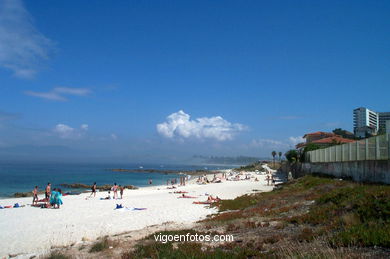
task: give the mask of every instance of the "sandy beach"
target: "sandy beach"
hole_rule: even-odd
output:
[[[48,251],[51,247],[64,246],[87,241],[92,241],[101,236],[118,234],[128,231],[141,230],[149,226],[162,224],[168,222],[174,222],[178,224],[190,224],[204,218],[208,215],[216,212],[215,208],[211,209],[206,205],[195,205],[192,201],[205,201],[208,195],[218,196],[223,199],[231,199],[244,194],[253,192],[253,190],[268,191],[272,190],[273,186],[267,186],[264,175],[258,175],[253,172],[251,180],[229,181],[200,185],[195,183],[194,179],[186,186],[181,186],[171,191],[165,186],[154,186],[141,188],[137,190],[125,190],[123,200],[99,200],[107,196],[107,192],[98,192],[96,197],[86,199],[90,194],[86,193],[78,195],[63,197],[64,205],[59,209],[42,209],[30,206],[32,198],[16,198],[0,200],[1,205],[12,205],[16,203],[27,206],[20,208],[4,209],[0,210],[0,258],[12,255],[17,255],[21,258],[42,254]],[[174,190],[187,191],[188,195],[198,197],[193,199],[179,198],[180,194],[174,194]],[[146,208],[146,210],[115,210],[116,204],[121,204],[125,207],[132,208]],[[253,177],[257,177],[260,181],[255,181]]]

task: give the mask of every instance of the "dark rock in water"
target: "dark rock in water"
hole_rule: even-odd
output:
[[[33,196],[32,192],[17,192],[13,194],[13,197],[18,198],[27,197],[31,197]],[[44,194],[44,193],[45,192],[41,191],[37,193],[39,194],[37,195]]]

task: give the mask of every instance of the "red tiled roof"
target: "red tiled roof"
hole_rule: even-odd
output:
[[[317,131],[319,132],[308,133],[303,136],[304,139],[306,136],[320,135],[335,136],[335,134],[333,133],[325,132]]]
[[[341,143],[347,143],[356,142],[353,140],[344,138],[337,136],[333,137],[331,137],[325,138],[311,142],[313,143],[324,144]]]

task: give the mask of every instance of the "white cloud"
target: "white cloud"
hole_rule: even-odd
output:
[[[265,148],[284,148],[288,147],[288,144],[278,140],[268,139],[258,139],[256,140],[252,140],[251,144],[250,145],[254,147]]]
[[[219,116],[211,117],[204,117],[193,120],[190,119],[190,115],[185,113],[184,111],[180,110],[179,112],[173,113],[167,117],[167,121],[156,125],[158,133],[165,137],[170,138],[179,137],[183,138],[187,138],[194,137],[200,139],[215,139],[219,141],[231,140],[237,132],[245,130],[247,128],[244,125],[236,123],[232,123],[226,120]]]
[[[83,124],[80,126],[81,130],[87,131],[89,127],[88,124]]]
[[[83,96],[87,95],[91,92],[89,89],[85,88],[77,88],[61,87],[57,87],[53,89],[53,92],[55,92],[59,94],[63,94],[79,96]]]
[[[23,78],[32,78],[38,71],[41,67],[44,60],[48,60],[49,54],[53,48],[53,42],[37,30],[34,25],[33,19],[24,6],[21,0],[2,0],[0,3],[0,66],[9,70],[12,71],[15,76]]]
[[[111,139],[115,140],[119,139],[118,138],[116,134],[112,134],[110,135]]]
[[[253,140],[250,144],[251,147],[269,149],[284,149],[293,148],[297,144],[305,141],[302,137],[298,136],[296,137],[292,136],[287,139],[283,140],[265,139],[261,139]]]
[[[56,87],[51,90],[52,91],[46,92],[41,92],[29,91],[23,92],[27,95],[45,99],[55,101],[66,101],[69,99],[65,96],[85,96],[91,93],[91,90],[90,90],[86,88],[80,88],[60,87]]]
[[[289,140],[291,144],[295,145],[302,142],[305,142],[305,139],[300,136],[295,137],[291,136],[290,138],[289,136]]]
[[[82,124],[79,129],[73,128],[67,125],[63,124],[57,124],[53,130],[55,134],[64,139],[78,139],[84,136],[86,132],[88,129],[88,125],[86,124]]]

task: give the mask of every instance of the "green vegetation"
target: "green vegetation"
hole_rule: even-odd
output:
[[[273,157],[273,164],[275,167],[275,158],[277,154],[277,152],[276,151],[272,151],[272,153],[271,153]]]
[[[104,239],[98,241],[90,248],[89,252],[92,253],[100,252],[109,248],[110,244],[110,242],[107,237],[102,238]]]
[[[354,134],[346,130],[344,130],[340,128],[337,128],[332,131],[332,132],[337,135],[341,136],[341,137],[354,140],[359,139],[355,137]]]
[[[312,175],[303,177],[284,184],[271,192],[259,193],[244,195],[231,200],[223,200],[216,205],[220,212],[200,222],[202,228],[188,230],[157,232],[158,234],[217,233],[231,234],[235,235],[235,242],[211,246],[207,243],[180,243],[170,242],[163,244],[155,241],[152,235],[139,242],[134,249],[123,254],[121,258],[287,258],[335,258],[348,257],[352,258],[373,257],[385,257],[389,255],[386,249],[390,248],[390,186],[358,184],[348,181]],[[378,250],[374,246],[384,248]],[[209,232],[202,232],[205,228]]]
[[[202,245],[199,243],[179,243],[175,249],[172,243],[161,244],[163,243],[154,243],[146,245],[137,245],[135,250],[123,254],[121,259],[142,258],[170,258],[174,259],[191,258],[204,259],[211,258],[215,259],[236,258],[252,258],[261,255],[258,250],[251,248],[244,249],[240,247],[237,247],[230,250],[224,250],[221,248],[211,249],[213,248],[202,248]]]
[[[217,259],[230,258],[248,258],[260,255],[259,251],[253,248],[248,248],[244,249],[239,247],[227,250],[221,247],[215,249],[208,247],[202,247],[202,243],[192,242],[187,242],[179,243],[176,245],[172,242],[163,243],[159,242],[154,242],[154,234],[145,238],[142,243],[136,245],[134,250],[122,254],[122,259],[133,258],[175,258],[179,259],[184,258],[213,258]],[[193,229],[183,229],[185,230],[171,231],[164,231],[155,233],[155,235],[161,234],[162,235],[186,235],[187,233],[194,234],[207,234],[211,235],[214,233],[194,231]]]
[[[298,161],[298,151],[294,149],[287,151],[285,154],[287,160],[291,163],[296,163],[294,162]]]
[[[54,251],[50,253],[46,258],[47,259],[69,259],[72,258],[68,256],[61,253],[62,252],[56,251]]]
[[[303,234],[311,234],[311,238],[318,236],[322,229],[327,229],[327,234],[332,233],[329,242],[336,246],[375,246],[390,247],[390,186],[380,185],[366,185],[315,176],[306,176],[296,181],[286,185],[282,188],[269,193],[261,193],[241,196],[233,200],[222,200],[219,204],[220,212],[232,210],[234,211],[216,215],[211,221],[229,221],[243,217],[249,217],[257,215],[281,217],[283,213],[292,209],[291,205],[288,201],[292,199],[301,200],[314,200],[314,204],[306,214],[301,214],[286,218],[280,218],[288,223],[299,224],[309,224],[314,230],[306,229]]]

